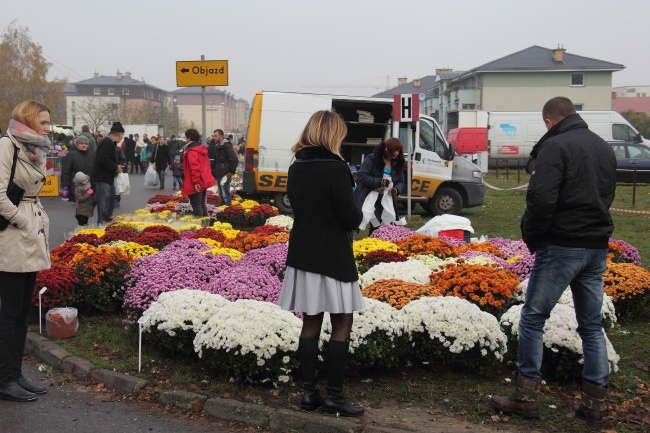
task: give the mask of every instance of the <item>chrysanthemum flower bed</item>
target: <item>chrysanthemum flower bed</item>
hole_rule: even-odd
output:
[[[142,315],[150,316],[146,337],[167,352],[197,356],[235,378],[266,381],[282,384],[290,382],[297,362],[295,354],[301,319],[275,306],[286,264],[287,244],[293,221],[290,216],[276,215],[272,207],[236,198],[233,206],[216,208],[221,219],[198,219],[178,211],[178,206],[189,206],[181,196],[159,196],[164,203],[154,201],[141,210],[103,229],[83,230],[52,251],[54,270],[38,276],[41,286],[48,277],[63,287],[72,285],[76,276],[81,293],[89,287],[111,287],[102,300],[122,300],[127,323],[133,324]],[[398,367],[414,361],[482,370],[504,358],[507,334],[510,346],[516,342],[516,336],[501,331],[495,316],[524,298],[517,284],[527,278],[534,260],[522,241],[496,238],[480,245],[419,235],[404,227],[388,226],[377,229],[371,238],[357,240],[352,245],[368,309],[356,312],[351,338],[351,364],[361,366]],[[613,304],[619,316],[631,314],[629,305],[648,299],[648,272],[633,264],[639,258],[633,247],[619,240],[610,244],[612,262],[607,263],[606,290],[612,295],[602,308],[608,326],[615,321]],[[227,215],[252,215],[263,225],[243,232],[226,219]],[[579,358],[574,345],[554,345],[553,356],[566,365]],[[51,290],[48,306],[77,305],[62,290]],[[563,295],[562,308],[568,318],[573,307],[569,297]],[[559,322],[551,322],[551,333],[564,329]],[[322,341],[327,342],[329,325],[326,318]],[[159,204],[167,208],[153,212]]]

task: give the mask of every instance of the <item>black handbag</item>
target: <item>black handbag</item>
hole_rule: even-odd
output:
[[[23,197],[25,192],[24,189],[18,186],[13,182],[13,178],[14,178],[18,154],[18,151],[14,145],[14,149],[13,162],[9,182],[6,190],[7,196],[14,205],[18,206]],[[0,216],[0,231],[4,231],[8,227],[9,221],[5,217]]]

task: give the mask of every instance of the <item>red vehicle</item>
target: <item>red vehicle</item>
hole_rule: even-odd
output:
[[[453,144],[456,150],[459,155],[475,154],[487,150],[487,128],[483,127],[462,127],[449,130],[447,139],[448,143]]]

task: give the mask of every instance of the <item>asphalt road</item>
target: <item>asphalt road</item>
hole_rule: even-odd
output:
[[[60,373],[55,372],[48,377],[37,369],[38,360],[29,355],[25,357],[23,363],[24,374],[39,385],[48,386],[48,392],[32,402],[20,403],[0,400],[0,431],[4,433],[23,432],[68,433],[115,433],[120,432],[175,433],[189,432],[196,433],[222,433],[247,431],[242,427],[235,426],[231,428],[214,420],[189,416],[180,412],[167,412],[163,406],[132,401],[119,401],[116,395],[105,390],[83,384],[79,381],[70,380]]]

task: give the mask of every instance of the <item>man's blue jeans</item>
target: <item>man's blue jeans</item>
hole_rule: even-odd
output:
[[[609,372],[609,366],[604,333],[601,322],[602,318],[601,312],[604,294],[603,275],[606,268],[607,249],[570,248],[546,244],[536,251],[535,261],[529,280],[525,303],[522,309],[519,327],[518,369],[520,374],[530,379],[539,380],[543,351],[543,327],[552,310],[567,286],[571,287],[578,326],[577,330],[582,340],[584,357],[583,378],[602,388],[606,388]]]
[[[97,221],[98,225],[106,223],[111,221],[114,208],[114,185],[104,182],[96,182],[92,185],[96,195],[98,217]]]
[[[232,203],[232,198],[230,192],[231,176],[226,176],[226,182],[221,186],[222,177],[217,179],[218,190],[219,196],[223,204],[230,206]]]

